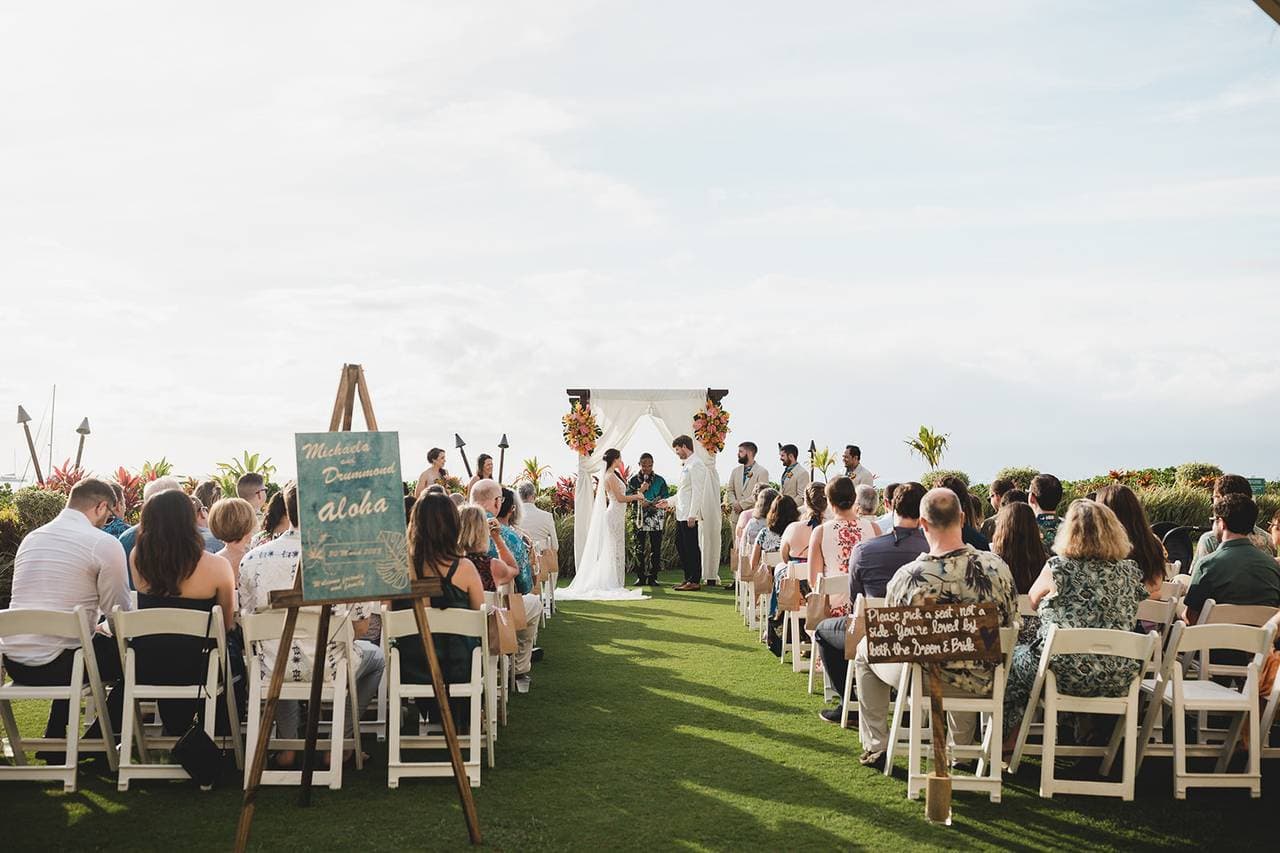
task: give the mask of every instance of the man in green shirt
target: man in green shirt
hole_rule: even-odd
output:
[[[1246,496],[1252,499],[1252,489],[1247,479],[1242,476],[1233,474],[1224,474],[1214,481],[1213,496],[1214,500],[1229,494],[1237,494]],[[1205,532],[1201,537],[1195,547],[1192,565],[1193,572],[1202,560],[1217,549],[1220,541],[1216,529]],[[1254,545],[1268,554],[1275,556],[1275,549],[1267,531],[1255,526],[1250,537]]]
[[[1258,507],[1249,495],[1227,494],[1214,501],[1214,530],[1220,543],[1217,549],[1198,563],[1185,599],[1190,623],[1197,621],[1204,604],[1209,598],[1220,604],[1280,606],[1280,568],[1275,559],[1256,547],[1250,540],[1258,515]]]

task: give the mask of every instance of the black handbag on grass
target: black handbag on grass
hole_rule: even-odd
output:
[[[210,611],[205,638],[205,652],[197,690],[198,705],[195,720],[188,729],[178,740],[171,751],[172,756],[204,791],[212,789],[220,774],[223,753],[204,729],[205,714],[203,697],[210,653],[212,649],[209,639],[213,615]]]

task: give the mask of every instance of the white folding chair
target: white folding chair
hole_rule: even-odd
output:
[[[813,658],[812,632],[800,628],[805,610],[803,601],[797,610],[783,611],[780,662],[784,664],[789,650],[791,655],[793,672],[802,672],[801,658],[807,650]],[[787,562],[789,576],[798,579],[802,573],[807,571],[807,564],[803,562]]]
[[[1201,610],[1197,625],[1222,624],[1241,625],[1253,627],[1262,627],[1279,612],[1280,608],[1262,605],[1247,605],[1219,604],[1213,599],[1208,599]],[[1201,711],[1197,717],[1196,742],[1201,744],[1219,741],[1227,735],[1225,730],[1209,726],[1208,711]],[[1243,678],[1246,674],[1246,667],[1239,664],[1217,663],[1210,661],[1208,675],[1229,678]],[[1203,656],[1191,656],[1188,667],[1184,669],[1184,675],[1199,673],[1199,668],[1205,665],[1207,658]]]
[[[1161,651],[1165,649],[1172,625],[1177,614],[1180,598],[1175,595],[1167,599],[1149,598],[1139,603],[1137,610],[1137,620],[1154,625],[1159,637]]]
[[[991,802],[1001,802],[1002,783],[1003,703],[1007,674],[1018,632],[1018,627],[1000,628],[1002,658],[994,670],[993,690],[989,696],[963,694],[944,688],[946,712],[971,712],[979,715],[978,732],[980,740],[975,744],[953,744],[950,750],[956,758],[977,758],[977,767],[974,775],[952,776],[953,790],[974,790],[987,792]],[[907,797],[915,800],[928,783],[923,764],[927,751],[923,749],[931,706],[925,696],[927,688],[923,669],[917,662],[904,669],[904,680],[910,683],[900,687],[896,705],[900,706],[908,693],[911,705],[908,736]],[[892,775],[892,756],[898,735],[891,733],[885,764],[885,775]],[[900,708],[895,706],[895,727],[900,726]]]
[[[512,678],[511,673],[512,656],[508,654],[500,654],[498,650],[489,646],[486,641],[489,656],[486,662],[487,698],[488,725],[496,727],[496,723],[507,724],[507,710]],[[486,614],[495,609],[503,609],[507,607],[506,592],[484,592]],[[495,731],[492,736],[495,741],[497,736]]]
[[[150,761],[150,749],[171,750],[181,735],[147,734],[144,727],[135,725],[140,715],[139,706],[142,701],[195,700],[199,685],[161,685],[139,682],[137,676],[137,652],[130,641],[140,638],[164,635],[205,639],[212,643],[205,670],[202,674],[204,731],[216,743],[217,704],[220,696],[224,703],[231,731],[230,735],[238,768],[244,765],[239,722],[227,652],[226,636],[221,607],[215,604],[211,612],[174,608],[160,608],[126,611],[117,606],[111,616],[112,630],[118,646],[124,674],[124,705],[117,789],[124,793],[133,779],[190,779],[182,765]],[[135,731],[139,761],[134,762]]]
[[[554,615],[555,605],[555,594],[558,581],[558,551],[548,548],[539,555],[539,564],[542,574],[542,582],[540,592],[543,606],[542,627]]]
[[[481,752],[488,745],[490,767],[493,766],[493,730],[485,724],[483,713],[486,682],[484,673],[489,654],[485,611],[462,608],[437,609],[427,608],[428,623],[433,636],[448,635],[475,638],[480,642],[472,653],[470,681],[448,685],[447,691],[451,699],[469,700],[470,716],[467,737],[458,729],[460,744],[465,751],[464,762],[471,787],[479,787],[481,783]],[[397,788],[402,778],[453,776],[451,761],[408,761],[403,754],[404,749],[440,749],[446,746],[443,734],[423,733],[420,722],[418,733],[411,735],[402,734],[399,726],[393,726],[389,735],[388,758],[388,788]],[[413,610],[388,611],[384,612],[384,634],[389,651],[387,659],[390,676],[390,704],[398,711],[405,700],[436,697],[433,684],[406,683],[401,680],[400,652],[390,641],[400,637],[418,637],[419,630]]]
[[[847,597],[850,593],[851,577],[848,573],[837,573],[830,575],[823,575],[818,578],[816,587],[811,596],[821,596],[842,595]],[[817,654],[816,625],[810,625],[806,623],[805,630],[808,635],[812,650],[810,655],[807,692],[813,695],[816,677],[820,664],[820,655]],[[833,692],[836,685],[832,685]]]
[[[1174,730],[1174,793],[1176,799],[1185,799],[1189,787],[1247,787],[1254,799],[1261,796],[1260,747],[1259,670],[1273,640],[1274,626],[1254,627],[1236,624],[1210,624],[1188,627],[1183,632],[1177,650],[1185,658],[1199,656],[1198,679],[1186,679],[1181,667],[1172,666],[1172,682],[1161,700],[1171,705]],[[1221,744],[1187,743],[1186,717],[1188,713],[1233,715],[1234,719]],[[1246,724],[1249,737],[1248,757],[1245,771],[1241,773],[1226,772],[1242,730]],[[1210,663],[1211,652],[1219,650],[1243,652],[1253,656],[1248,665],[1226,667]],[[1191,755],[1210,755],[1218,758],[1214,771],[1205,773],[1188,771],[1187,758]],[[1232,679],[1233,684],[1225,684],[1219,673],[1226,668],[1244,680]]]
[[[1031,604],[1030,596],[1025,594],[1019,594],[1017,597],[1018,613],[1020,619],[1024,619],[1029,616],[1034,616],[1039,615],[1036,607]]]
[[[841,728],[848,728],[855,680],[855,670],[854,661],[849,660],[842,695],[842,701]],[[865,634],[865,610],[870,607],[885,607],[885,599],[881,597],[867,597],[860,593],[853,603],[852,616],[857,625],[860,621],[863,626],[857,629],[859,634]]]
[[[14,762],[11,766],[0,765],[0,780],[62,781],[64,791],[73,792],[77,789],[77,771],[80,752],[104,752],[110,769],[117,768],[117,755],[111,723],[106,711],[105,694],[92,644],[93,630],[86,610],[78,605],[74,611],[21,610],[0,610],[0,640],[21,635],[37,634],[75,640],[81,645],[74,652],[70,682],[66,685],[39,687],[5,682],[6,670],[3,645],[0,641],[0,720],[7,735],[4,753]],[[22,737],[12,710],[12,700],[65,700],[70,704],[65,738]],[[63,765],[30,765],[25,754],[29,750],[60,750],[66,754]],[[82,718],[87,719],[97,715],[103,736],[91,739],[82,738],[80,732]]]
[[[754,605],[759,631],[759,641],[763,644],[767,644],[768,624],[768,603],[772,593],[772,588],[767,592],[756,591],[754,598]],[[771,575],[776,579],[777,568],[782,564],[780,551],[762,553],[762,562],[771,569]]]
[[[1138,736],[1138,697],[1142,675],[1158,644],[1158,636],[1154,631],[1144,635],[1135,632],[1105,629],[1065,628],[1051,624],[1019,732],[1017,744],[1008,769],[1016,774],[1023,753],[1041,755],[1041,797],[1051,798],[1056,792],[1119,797],[1126,801],[1133,800]],[[1136,660],[1139,665],[1124,695],[1112,697],[1080,697],[1060,692],[1051,665],[1054,656],[1067,654],[1102,655]],[[1109,747],[1057,745],[1057,716],[1059,712],[1107,714],[1119,717]],[[1054,774],[1056,756],[1106,756],[1113,752],[1122,736],[1124,740],[1124,761],[1121,782],[1058,779]],[[1038,746],[1028,743],[1028,736],[1043,697],[1042,743]]]
[[[1142,763],[1147,755],[1162,755],[1171,756],[1173,752],[1172,744],[1163,744],[1163,720],[1165,709],[1164,699],[1173,680],[1173,668],[1181,666],[1178,649],[1186,624],[1180,620],[1173,622],[1163,648],[1158,644],[1153,655],[1152,665],[1148,667],[1140,685],[1140,697],[1146,697],[1147,702],[1136,753],[1136,770],[1141,768]],[[1109,774],[1116,752],[1116,748],[1110,748],[1100,770],[1104,776]]]
[[[321,687],[321,701],[332,705],[332,720],[329,726],[328,750],[329,768],[314,770],[313,781],[337,789],[341,788],[344,749],[350,744],[354,748],[357,769],[363,767],[354,673],[348,662],[354,659],[354,640],[350,620],[336,612],[331,616],[328,642],[342,647],[343,653],[336,662],[331,677],[327,662],[325,667],[326,677]],[[247,784],[254,757],[264,704],[272,672],[262,673],[256,653],[257,643],[280,640],[286,617],[286,611],[270,610],[254,614],[241,614],[249,688],[248,724],[246,729],[245,778]],[[305,609],[297,614],[294,641],[314,650],[320,614]],[[286,678],[282,684],[280,700],[310,701],[311,681],[293,681]],[[263,785],[301,785],[301,770],[264,770],[261,779]],[[304,739],[271,737],[267,749],[302,750],[305,744]],[[346,714],[353,714],[353,737],[349,740],[344,737]],[[291,654],[288,648],[279,648],[277,654]],[[299,752],[298,765],[304,759]]]

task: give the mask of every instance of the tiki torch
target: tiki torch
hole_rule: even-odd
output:
[[[44,486],[44,481],[43,476],[40,468],[34,442],[29,427],[30,416],[21,405],[18,405],[17,423],[22,425],[35,471],[36,478],[39,485]]]
[[[82,456],[86,437],[91,432],[88,420],[86,416],[76,430],[80,437],[79,440],[75,464],[75,469],[80,469]]]
[[[500,450],[499,473],[498,481],[501,485],[503,481],[503,475],[505,463],[505,454],[506,450],[509,446],[508,440],[506,434],[503,434],[498,446]]]
[[[811,439],[810,445],[808,450],[810,458],[811,478],[811,482],[814,478],[816,469],[815,464],[816,444],[814,440]]]
[[[469,478],[473,476],[471,468],[465,452],[465,441],[457,434],[455,434],[455,445],[460,454]]]

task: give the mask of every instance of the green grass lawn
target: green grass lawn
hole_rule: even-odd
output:
[[[1173,801],[1169,759],[1151,759],[1143,767],[1135,803],[1080,797],[1038,798],[1039,765],[1033,758],[1005,783],[1003,804],[993,805],[982,795],[957,792],[951,828],[927,825],[921,801],[907,801],[902,768],[892,780],[857,765],[857,734],[818,721],[819,697],[805,695],[805,681],[754,641],[734,611],[731,592],[674,593],[665,588],[648,602],[565,603],[541,635],[547,658],[535,667],[532,691],[512,698],[510,725],[501,731],[495,770],[486,770],[475,798],[487,846],[510,850],[615,849],[772,850],[875,848],[1107,848],[1266,845],[1275,837],[1268,810],[1280,799],[1280,771],[1270,765],[1263,801],[1252,801],[1244,791],[1193,791],[1186,802]],[[129,793],[119,794],[103,763],[82,765],[80,791],[67,795],[54,783],[8,783],[0,786],[2,849],[225,850],[233,840],[241,794],[237,777],[229,770],[223,787],[206,794],[183,782],[133,782]],[[467,842],[452,780],[405,781],[395,792],[386,787],[384,748],[368,741],[374,757],[363,773],[345,773],[343,791],[317,788],[311,809],[298,808],[296,789],[265,788],[259,798],[252,845],[269,850],[461,849]],[[45,710],[34,703],[18,710],[24,731],[39,732]]]

